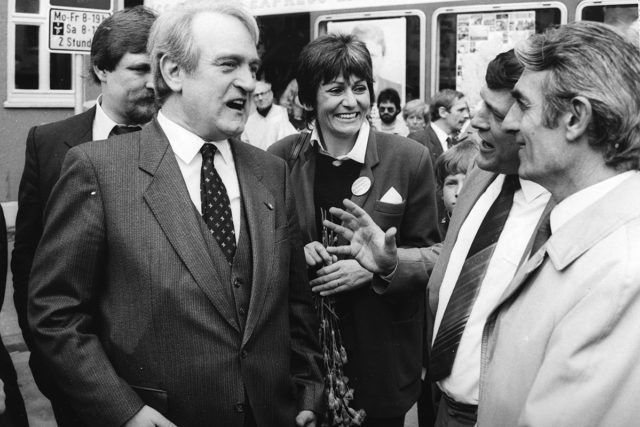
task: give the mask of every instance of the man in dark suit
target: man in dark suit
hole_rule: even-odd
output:
[[[465,123],[469,118],[469,109],[463,93],[449,89],[445,89],[435,94],[430,105],[430,110],[431,122],[422,130],[410,133],[408,137],[417,141],[428,148],[431,154],[433,164],[435,165],[437,158],[456,142],[459,137],[462,141],[468,135],[460,136],[459,134]],[[446,224],[449,218],[441,198],[437,198],[437,204],[439,223],[441,235],[444,237],[447,229]]]
[[[43,226],[43,211],[52,189],[58,179],[65,154],[69,148],[88,141],[106,139],[117,125],[140,125],[148,122],[156,110],[149,61],[146,48],[149,31],[156,15],[141,6],[129,10],[118,11],[101,23],[93,37],[91,54],[92,74],[95,83],[100,84],[102,93],[99,97],[95,106],[87,111],[62,121],[30,128],[26,144],[25,165],[19,189],[19,208],[16,220],[15,246],[12,255],[11,267],[13,275],[14,298],[19,324],[28,347],[32,351],[30,365],[35,381],[40,389],[50,400],[59,426],[76,426],[79,422],[59,395],[57,388],[51,383],[49,373],[34,348],[27,322],[27,301],[29,277],[35,251],[42,234]]]
[[[17,375],[10,356],[4,345],[0,340],[0,426],[7,427],[28,427],[28,419],[23,399],[18,386]],[[7,229],[3,211],[0,205],[0,308],[3,306],[8,266]]]
[[[435,164],[436,159],[454,143],[460,131],[469,117],[469,109],[463,93],[449,89],[444,89],[433,96],[430,106],[430,112],[431,122],[422,130],[410,133],[408,137],[419,142],[428,148],[432,157],[432,163]]]
[[[285,162],[234,138],[242,133],[259,63],[257,52],[258,28],[255,19],[240,6],[221,5],[204,8],[181,8],[159,17],[151,32],[149,44],[156,95],[162,106],[157,118],[141,131],[80,145],[69,150],[46,212],[46,227],[36,254],[30,285],[29,320],[37,347],[47,358],[52,376],[83,421],[95,426],[201,426],[205,425],[278,427],[287,425],[314,426],[323,395],[317,328],[294,202]]]
[[[523,71],[512,50],[497,56],[488,66],[485,86],[481,89],[482,105],[472,122],[482,140],[477,163],[480,168],[471,172],[457,202],[445,241],[441,248],[397,249],[391,232],[385,235],[374,223],[355,208],[349,209],[356,217],[343,212],[340,216],[355,233],[347,231],[346,237],[352,239],[351,246],[339,250],[354,255],[367,268],[379,274],[392,274],[390,288],[413,281],[424,282],[428,279],[427,331],[428,356],[427,379],[436,382],[442,396],[435,426],[475,426],[479,392],[481,340],[484,324],[513,277],[519,264],[530,252],[534,236],[542,217],[548,212],[550,194],[538,185],[518,178],[519,148],[514,135],[502,128],[502,120],[514,102],[511,91]],[[361,238],[371,235],[378,236],[367,245]],[[421,418],[421,426],[432,425]]]

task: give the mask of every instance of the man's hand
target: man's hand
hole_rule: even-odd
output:
[[[397,249],[395,237],[397,231],[395,227],[391,227],[385,234],[380,228],[364,210],[346,198],[343,202],[346,210],[334,207],[329,210],[331,214],[342,221],[342,226],[325,220],[323,224],[346,239],[350,241],[350,245],[331,247],[327,249],[330,254],[337,255],[345,255],[355,259],[366,269],[376,274],[385,275],[392,273],[397,264]]]
[[[150,407],[145,405],[130,419],[125,423],[123,427],[178,427],[168,420],[157,411]]]
[[[295,421],[297,426],[304,427],[316,427],[316,417],[315,413],[309,410],[301,410],[296,417]]]
[[[354,290],[368,284],[372,279],[372,273],[360,266],[356,260],[340,260],[317,271],[317,277],[310,282],[313,292],[318,293],[322,296],[328,296],[337,293]]]
[[[326,265],[330,264],[337,259],[335,256],[333,258],[327,251],[321,243],[317,241],[313,241],[305,245],[304,249],[306,262],[308,267],[314,267],[322,265]]]

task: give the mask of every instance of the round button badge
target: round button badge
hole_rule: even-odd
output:
[[[371,187],[372,182],[371,182],[370,178],[366,177],[360,177],[354,181],[351,188],[353,195],[357,196],[361,196],[367,193]]]

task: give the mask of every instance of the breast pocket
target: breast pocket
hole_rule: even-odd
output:
[[[391,227],[399,227],[402,221],[406,204],[406,201],[397,204],[393,204],[379,201],[376,201],[374,205],[374,209],[372,217],[381,229],[385,231]]]

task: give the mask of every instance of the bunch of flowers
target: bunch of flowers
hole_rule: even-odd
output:
[[[365,411],[351,408],[350,404],[354,396],[354,389],[349,387],[349,378],[343,374],[343,367],[348,361],[347,354],[343,344],[339,326],[339,319],[335,309],[335,299],[331,296],[322,297],[318,295],[315,299],[315,304],[320,323],[319,338],[322,350],[325,373],[325,388],[327,412],[322,427],[332,426],[336,427],[357,426],[362,425],[365,417]],[[323,226],[322,233],[322,244],[326,247],[336,245],[337,237],[334,232]],[[322,220],[327,219],[327,211],[321,210]]]

